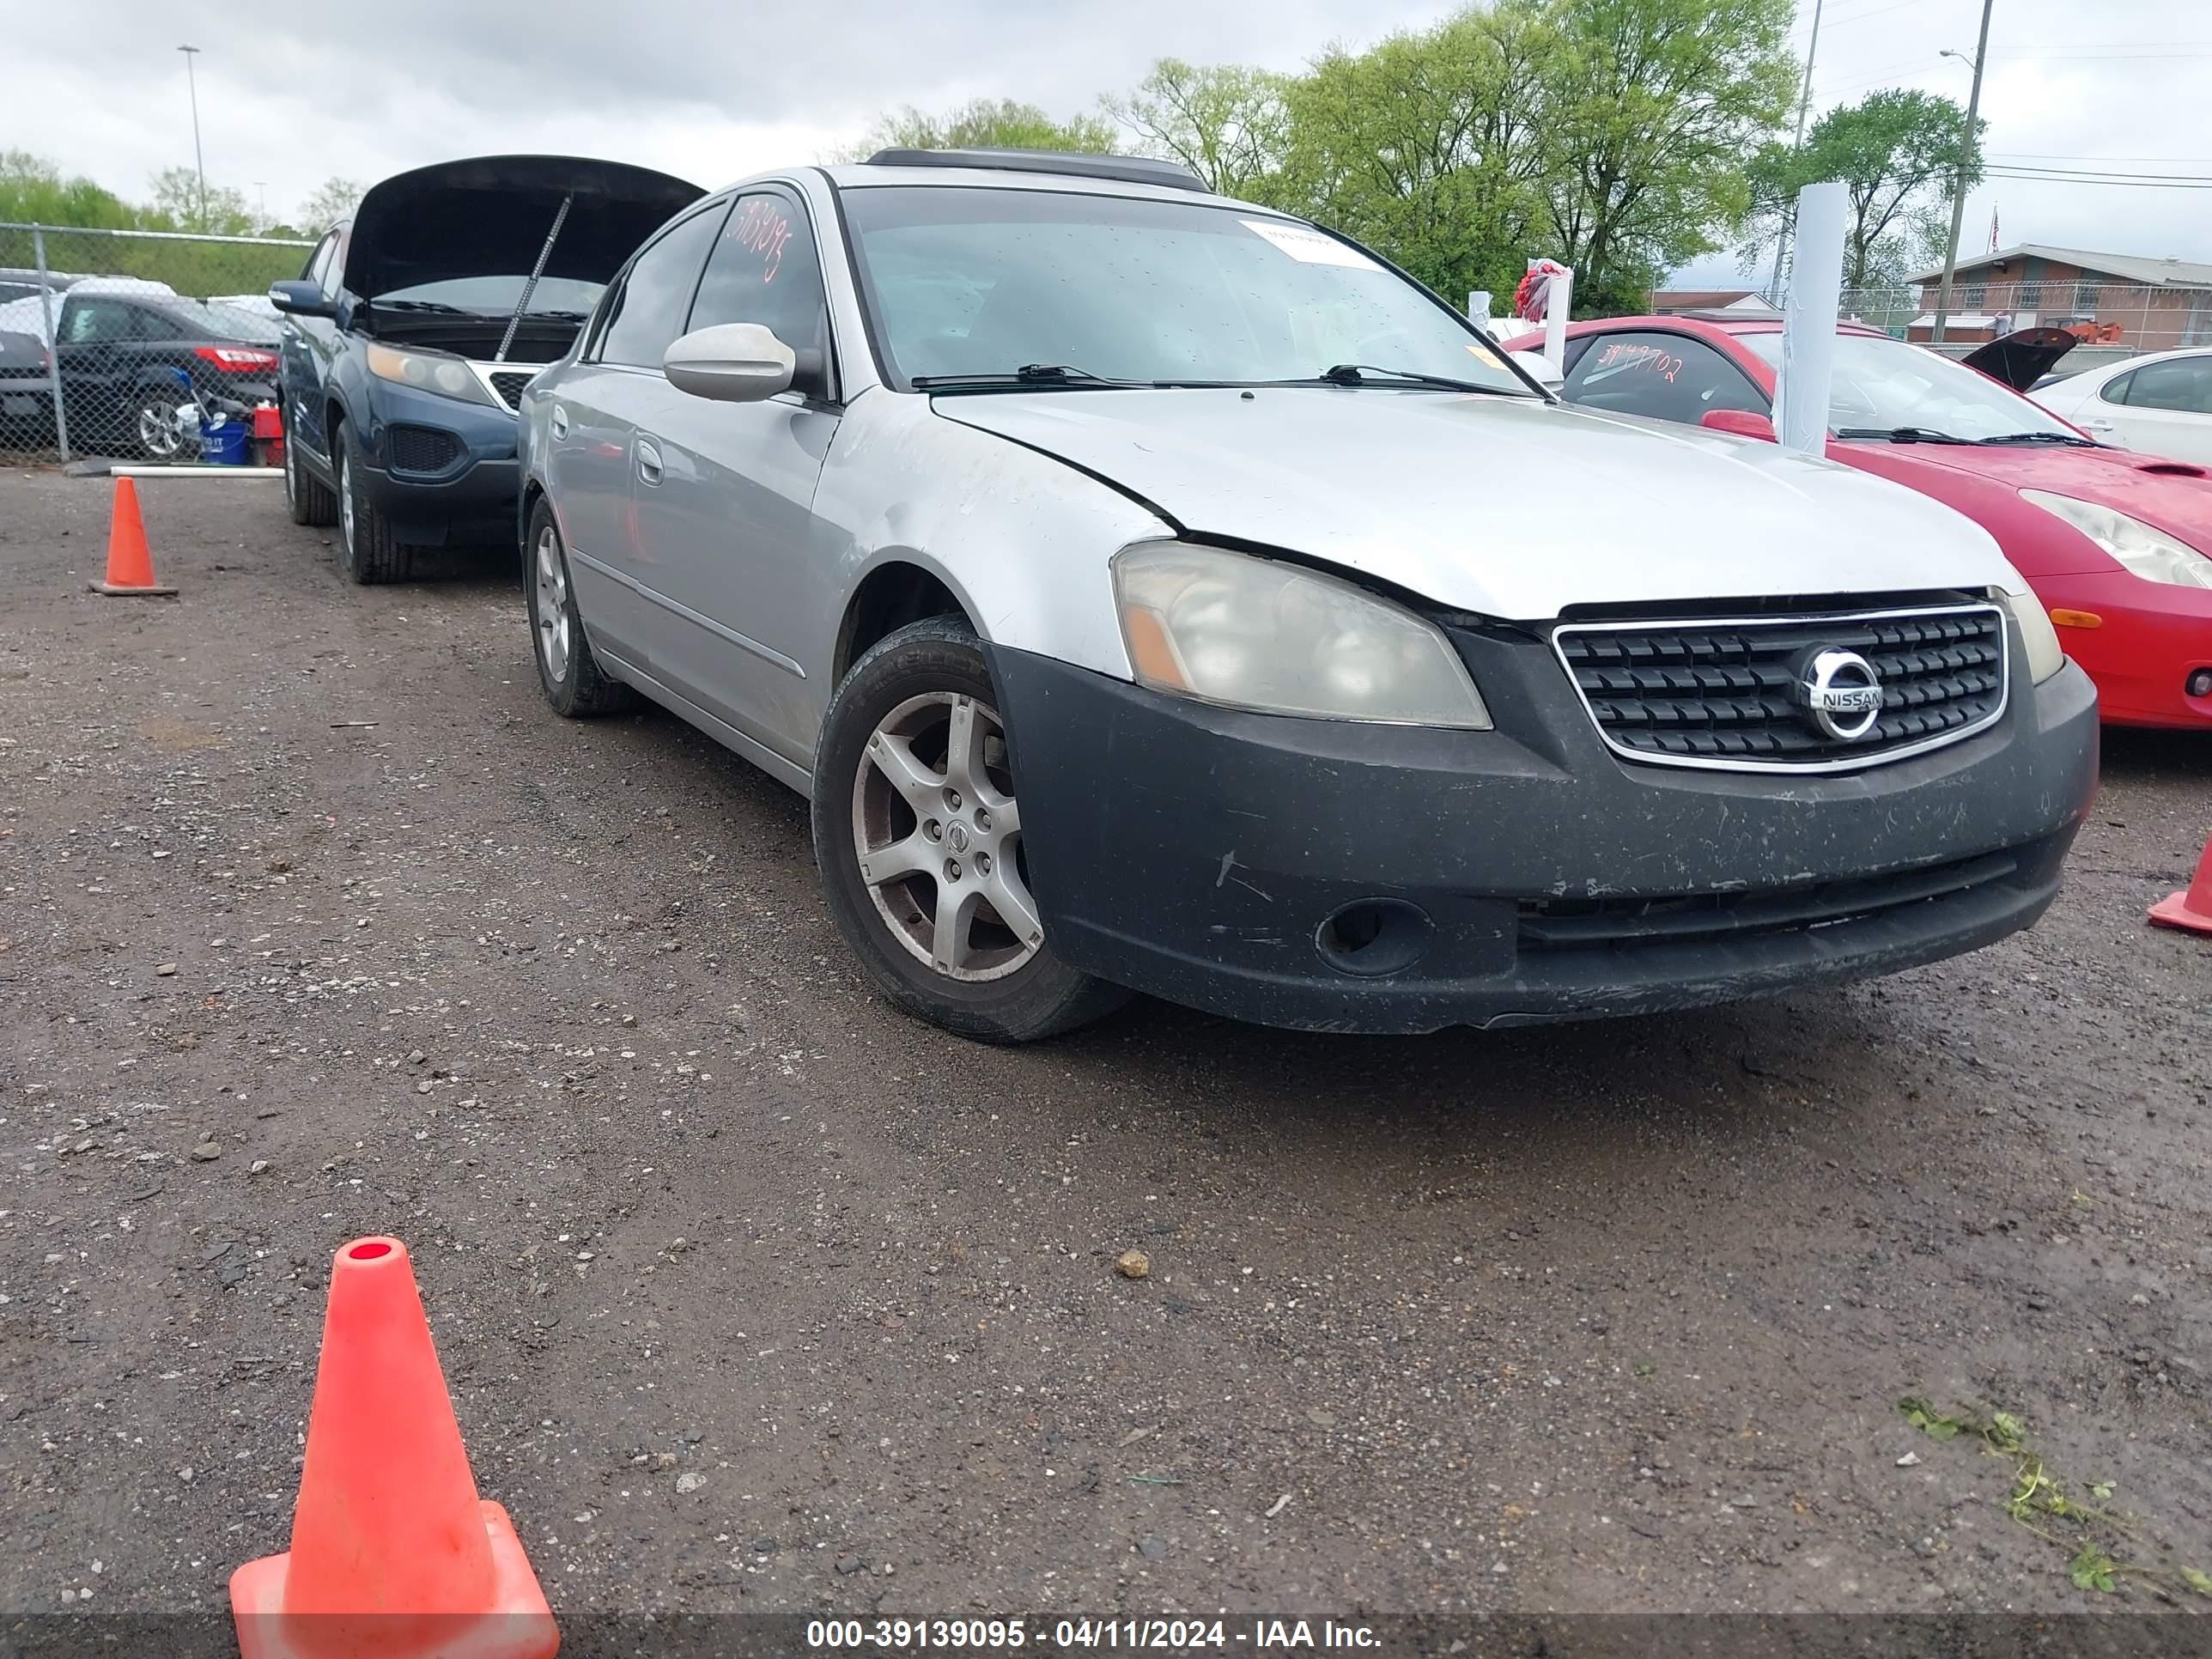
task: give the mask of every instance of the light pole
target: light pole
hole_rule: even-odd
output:
[[[1814,0],[1814,8],[1792,152],[1802,148],[1808,114],[1823,8],[1823,0]],[[1781,293],[1781,274],[1786,248],[1795,225],[1795,198],[1778,234],[1776,257],[1769,288],[1770,297],[1778,302]]]
[[[1969,167],[1978,151],[1978,103],[1984,73],[1993,0],[1984,0],[1978,46],[1971,64],[1972,76],[1963,140],[1954,185],[1953,210],[1945,261],[1931,331],[1930,344],[1940,344],[1943,340],[1957,259],[1958,247],[1961,231]],[[1940,55],[1964,58],[1962,54],[1947,48]]]
[[[204,161],[198,112],[193,60],[201,50],[191,45],[181,45],[176,49],[186,56],[188,86],[191,112],[198,197],[198,229],[204,234],[206,228],[206,209],[207,200]]]

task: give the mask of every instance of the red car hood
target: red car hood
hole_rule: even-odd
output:
[[[2057,529],[2054,520],[2014,495],[2008,502],[1995,493],[2035,489],[2092,501],[2136,518],[2201,550],[2212,551],[2212,476],[2203,467],[2114,448],[2044,445],[1890,444],[1878,441],[1831,440],[1831,456],[1942,500],[1979,520],[1996,533],[2017,567],[2029,575],[2106,568],[2110,562],[2069,526],[2056,536],[2036,534],[2032,553],[2019,536],[2007,533],[2002,519],[2021,520],[2045,530]]]

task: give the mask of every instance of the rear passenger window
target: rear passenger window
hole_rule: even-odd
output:
[[[1746,375],[1716,349],[1687,336],[1651,331],[1626,331],[1599,337],[1567,374],[1562,391],[1567,400],[1596,409],[1695,424],[1711,409],[1767,413],[1769,403]]]
[[[2171,359],[2136,368],[2129,377],[2131,384],[2121,400],[2131,406],[2191,413],[2212,413],[2212,356]]]
[[[793,350],[827,350],[826,297],[811,226],[797,204],[780,192],[764,191],[738,196],[709,258],[689,321],[689,331],[732,322],[765,325]]]
[[[728,204],[720,202],[668,229],[636,258],[613,301],[601,332],[598,354],[601,361],[659,368],[665,348],[685,330],[684,322],[707,257]]]

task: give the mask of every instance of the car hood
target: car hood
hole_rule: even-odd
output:
[[[2014,331],[1990,341],[1960,361],[2015,391],[2025,394],[2080,343],[2077,336],[2057,327],[2036,327]]]
[[[550,155],[475,157],[433,165],[392,176],[369,188],[358,204],[349,234],[342,284],[348,291],[369,300],[399,289],[458,277],[527,274],[535,265],[563,199],[572,204],[544,274],[601,283],[608,281],[650,233],[678,210],[705,193],[696,185],[649,169],[612,161]]]
[[[2212,553],[2212,474],[2200,465],[2112,447],[2033,445],[1891,444],[1839,441],[1835,447],[1887,456],[1882,475],[1909,485],[1917,484],[1913,475],[1966,474],[2018,490],[2036,489],[2096,502],[2142,520]]]
[[[1548,619],[1571,606],[2021,586],[1986,531],[1930,499],[1868,475],[1759,441],[1522,398],[1382,389],[1263,388],[1256,390],[1100,390],[937,397],[939,415],[1060,458],[1139,497],[1185,534],[1278,547],[1357,571],[1458,609],[1517,620]]]

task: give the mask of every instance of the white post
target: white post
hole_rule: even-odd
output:
[[[1564,356],[1574,274],[1571,269],[1564,269],[1550,279],[1546,301],[1544,355],[1555,378],[1565,379]]]
[[[1784,307],[1782,362],[1778,377],[1774,422],[1780,444],[1811,456],[1825,456],[1844,238],[1846,187],[1838,181],[1807,185],[1798,194],[1796,246]]]
[[[1478,325],[1486,328],[1491,320],[1492,294],[1488,291],[1470,290],[1468,297],[1467,313],[1470,320]]]

